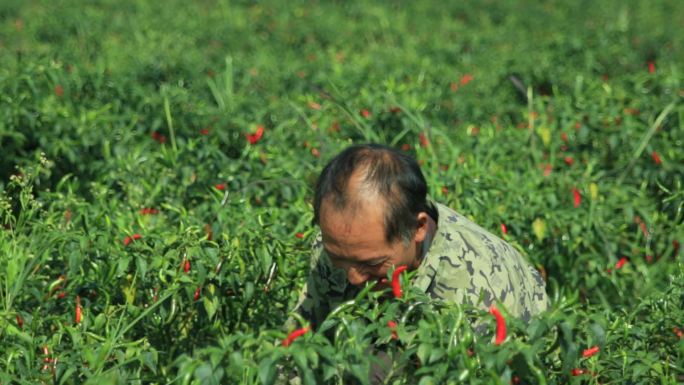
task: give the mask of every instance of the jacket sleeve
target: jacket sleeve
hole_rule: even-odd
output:
[[[343,299],[347,283],[344,271],[333,267],[323,248],[320,233],[313,242],[310,269],[306,283],[301,293],[297,304],[294,311],[310,324],[315,331],[318,327],[331,311],[331,307],[335,305]],[[286,326],[289,330],[290,329],[304,325],[297,325],[291,317]]]

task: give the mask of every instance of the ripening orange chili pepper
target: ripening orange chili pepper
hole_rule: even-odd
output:
[[[43,346],[42,350],[43,352],[44,357],[45,356],[43,360],[44,364],[42,368],[42,370],[47,370],[49,366],[47,365],[51,362],[52,362],[51,358],[49,356],[49,350],[47,346]]]
[[[593,346],[593,347],[586,349],[583,351],[582,356],[585,358],[591,357],[592,356],[598,352],[599,352],[600,348],[597,346]]]
[[[460,85],[463,86],[464,86],[471,82],[474,78],[472,74],[466,73],[468,74],[463,75],[460,80]]]
[[[407,269],[407,265],[402,265],[404,266],[400,266],[395,269],[392,275],[392,282],[391,282],[393,293],[395,297],[396,298],[400,298],[402,294],[402,292],[401,285],[399,277],[401,273]]]
[[[495,345],[499,345],[505,341],[507,333],[505,320],[503,316],[500,312],[495,306],[496,305],[491,305],[490,309],[490,313],[496,318],[497,327],[496,328],[496,332]]]
[[[18,325],[20,329],[23,329],[24,321],[22,317],[18,314],[16,316],[17,325]]]
[[[391,338],[395,340],[398,339],[398,335],[396,331],[396,329],[397,325],[395,321],[391,320],[390,319],[387,323],[387,325],[391,332]]]
[[[78,324],[81,322],[82,316],[82,310],[80,300],[80,296],[77,295],[76,298],[75,317],[75,323]]]
[[[291,345],[296,339],[305,334],[311,329],[307,326],[296,330],[289,334],[286,339],[282,341],[282,345],[286,347]]]
[[[208,241],[211,241],[213,238],[213,230],[211,225],[209,224],[205,224],[204,228],[206,236]]]
[[[422,132],[419,135],[419,140],[421,147],[425,148],[429,147],[429,141],[426,135]]]

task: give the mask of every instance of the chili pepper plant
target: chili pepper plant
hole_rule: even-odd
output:
[[[684,115],[682,2],[673,0],[577,2],[569,1],[352,2],[96,1],[0,1],[0,383],[221,383],[274,384],[296,380],[306,384],[368,383],[379,366],[386,384],[488,384],[675,383],[684,381],[684,211]],[[338,305],[317,329],[292,312],[308,274],[310,250],[318,230],[311,225],[313,185],[325,162],[350,143],[383,142],[415,156],[426,176],[431,198],[452,207],[517,248],[542,275],[550,298],[549,310],[526,321],[511,316],[501,304],[459,304],[438,302],[411,287],[411,272],[397,270],[394,291],[364,289],[356,298]]]

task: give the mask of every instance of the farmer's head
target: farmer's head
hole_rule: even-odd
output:
[[[419,166],[413,158],[388,147],[375,144],[350,146],[332,159],[324,168],[317,182],[314,201],[314,223],[320,225],[324,249],[334,265],[346,270],[349,282],[354,285],[360,285],[368,280],[384,278],[392,266],[408,265],[411,270],[419,265],[420,247],[428,232],[429,210],[426,200],[427,185]]]

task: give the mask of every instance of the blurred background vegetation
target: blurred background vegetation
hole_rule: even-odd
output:
[[[227,367],[217,381],[265,381],[271,377],[251,364],[258,358],[274,355],[274,343],[305,279],[310,236],[312,184],[325,161],[352,142],[378,141],[406,149],[421,160],[433,197],[466,214],[523,251],[545,276],[556,313],[541,321],[563,330],[564,342],[539,340],[539,353],[560,343],[564,359],[549,358],[543,377],[561,379],[578,357],[569,331],[617,348],[602,361],[605,379],[630,378],[636,383],[660,376],[666,382],[677,378],[670,357],[682,358],[682,344],[670,330],[682,321],[681,257],[684,158],[683,143],[684,2],[676,1],[533,1],[393,2],[103,1],[4,1],[0,5],[0,194],[2,302],[2,381],[50,379],[50,370],[41,370],[43,346],[61,352],[54,379],[78,382],[114,373],[120,381],[167,382],[173,379],[195,380],[221,366]],[[650,350],[652,357],[628,356],[652,369],[620,364],[626,337],[647,341],[634,350]],[[221,355],[233,350],[243,352],[240,360],[201,366],[211,351]],[[511,378],[511,373],[494,364],[477,378]],[[85,306],[85,323],[71,325],[77,300]],[[340,379],[357,369],[339,369],[335,377],[324,377],[322,364],[312,378]],[[337,353],[349,363],[364,353],[338,349]],[[263,139],[251,145],[245,138],[263,127]],[[124,247],[122,240],[137,233],[143,238]],[[185,260],[192,260],[191,273],[182,273]],[[313,341],[311,347],[324,349],[325,341]],[[203,289],[199,303],[193,299],[198,287]],[[275,369],[276,358],[261,367]],[[164,299],[150,309],[151,298]]]

